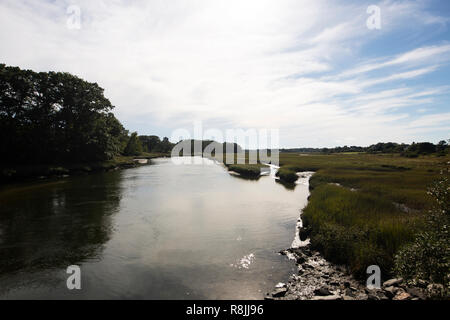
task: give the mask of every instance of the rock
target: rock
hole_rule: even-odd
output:
[[[425,280],[419,279],[416,282],[415,280],[416,285],[421,288],[426,288],[427,286],[427,282]]]
[[[322,287],[315,290],[314,289],[314,294],[318,296],[327,296],[331,295],[331,292],[330,292],[328,287],[326,286],[322,286]]]
[[[314,296],[310,299],[313,300],[327,301],[334,300],[341,300],[342,298],[338,295],[328,295],[326,296]]]
[[[359,293],[356,297],[357,300],[366,300],[368,299],[368,295],[364,293]]]
[[[371,292],[371,293],[368,294],[368,300],[380,300],[380,299],[376,293]]]
[[[383,287],[398,286],[401,282],[402,284],[403,279],[402,278],[398,278],[396,279],[392,279],[388,280],[383,283]]]
[[[427,286],[426,290],[429,296],[434,297],[439,297],[443,296],[444,292],[444,288],[442,284],[438,284],[432,283]]]
[[[420,299],[425,300],[425,294],[419,289],[414,287],[408,288],[410,287],[406,288],[406,292],[410,294],[412,296],[416,297]]]
[[[390,286],[386,288],[385,287],[384,291],[388,298],[392,299],[396,294],[398,290],[399,289],[393,286]]]
[[[344,266],[338,265],[337,267],[336,265],[336,270],[340,272],[344,273],[346,272],[346,268]]]
[[[346,288],[350,288],[351,284],[349,281],[345,281],[344,284],[344,285]]]
[[[311,231],[306,228],[301,228],[299,231],[299,237],[301,241],[306,241],[309,236],[310,232]]]
[[[348,296],[344,295],[343,298],[343,300],[348,301],[352,300],[356,300],[354,297],[350,296]]]
[[[287,294],[287,288],[285,287],[281,287],[283,288],[278,288],[272,292],[272,297],[281,297],[285,296],[286,292]]]
[[[403,292],[398,294],[392,299],[395,300],[408,300],[412,297],[411,296],[410,294],[406,292]]]
[[[381,293],[382,294],[380,294],[377,296],[381,299],[379,300],[390,300],[387,296]]]
[[[345,291],[346,296],[353,297],[354,297],[354,293],[353,292],[350,288],[346,288]]]
[[[307,256],[311,256],[311,250],[309,246],[305,247],[302,247],[301,249],[301,253],[305,254]]]

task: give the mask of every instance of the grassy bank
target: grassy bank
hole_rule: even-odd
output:
[[[143,153],[142,155],[137,157],[125,156],[117,156],[111,160],[100,162],[72,163],[52,164],[20,165],[3,165],[0,169],[0,181],[4,183],[41,178],[54,177],[70,175],[85,174],[102,171],[108,171],[120,168],[127,168],[134,167],[138,165],[133,159],[149,159],[166,156],[168,154],[154,153]]]
[[[323,253],[326,258],[334,262],[347,265],[352,273],[364,277],[368,265],[376,264],[380,266],[385,277],[391,272],[395,255],[401,247],[413,240],[415,235],[423,226],[425,216],[433,204],[433,200],[427,193],[427,187],[439,177],[440,171],[446,167],[449,157],[425,156],[411,159],[391,154],[343,154],[323,155],[283,154],[279,155],[281,168],[279,172],[280,179],[290,182],[296,178],[295,173],[299,171],[317,171],[310,181],[311,195],[310,200],[303,214],[304,225],[314,247]]]
[[[255,179],[260,177],[261,173],[261,170],[263,170],[263,168],[267,168],[267,166],[260,164],[234,164],[230,165],[226,165],[229,171],[235,172],[242,176],[242,177],[251,178]]]
[[[251,179],[257,179],[261,176],[261,172],[265,170],[270,171],[269,166],[266,165],[259,162],[259,156],[256,160],[257,163],[250,163],[248,153],[237,153],[233,154],[216,154],[210,158],[224,164],[230,172],[238,173],[241,177]]]

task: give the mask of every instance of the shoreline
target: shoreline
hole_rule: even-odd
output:
[[[4,186],[19,183],[29,183],[49,180],[52,179],[61,179],[73,176],[92,174],[102,172],[107,172],[137,167],[149,164],[149,160],[160,158],[164,158],[168,156],[165,154],[156,154],[154,155],[147,155],[131,157],[127,156],[123,156],[117,157],[111,160],[101,162],[79,163],[53,164],[26,165],[8,166],[6,165],[0,166],[0,177],[1,179],[0,186]],[[145,163],[141,160],[147,160]]]
[[[336,265],[328,261],[317,251],[311,249],[310,239],[306,238],[301,217],[306,204],[300,211],[300,215],[297,221],[295,236],[290,248],[278,252],[291,260],[294,260],[297,267],[297,274],[292,274],[286,283],[278,283],[273,291],[267,293],[264,299],[267,300],[426,300],[426,292],[425,288],[413,287],[406,285],[402,279],[392,279],[385,281],[379,289],[376,288],[370,289],[351,275],[345,266]],[[305,184],[308,188],[308,200],[310,195],[309,185],[309,181],[314,172],[296,172],[299,177],[295,184]]]

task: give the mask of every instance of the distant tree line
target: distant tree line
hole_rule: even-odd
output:
[[[132,133],[128,142],[124,150],[123,154],[129,156],[138,156],[144,153],[169,153],[173,148],[175,144],[171,143],[167,137],[164,137],[162,141],[158,136],[151,135],[153,136],[138,136],[136,132]]]
[[[161,141],[156,137],[137,137],[137,132],[130,135],[111,111],[114,107],[108,99],[104,97],[104,90],[95,83],[90,83],[68,73],[52,72],[34,72],[30,70],[23,70],[17,67],[9,67],[4,64],[0,64],[0,155],[0,164],[32,164],[101,161],[108,160],[120,154],[131,155],[136,155],[142,152],[169,152],[172,146],[166,137]]]
[[[441,156],[445,155],[449,152],[450,148],[449,144],[450,140],[447,141],[443,140],[436,144],[426,142],[407,144],[400,144],[392,142],[384,143],[378,143],[367,147],[353,146],[347,146],[331,148],[304,148],[282,149],[279,152],[293,152],[316,153],[323,153],[327,154],[336,153],[362,152],[373,153],[398,153],[406,157],[415,157],[422,155],[435,154]]]
[[[182,140],[177,143],[178,147],[181,149],[179,153],[180,156],[195,155],[198,150],[202,154],[205,152],[214,155],[217,153],[222,152],[223,155],[228,152],[235,153],[240,153],[245,151],[236,143],[225,142],[223,143],[211,140],[203,140],[185,139],[187,140]],[[186,153],[191,152],[188,154]]]
[[[171,143],[167,137],[165,137],[161,140],[158,136],[151,135],[153,136],[139,136],[139,140],[141,141],[142,147],[144,152],[153,153],[166,153],[170,152],[173,148],[175,144]]]

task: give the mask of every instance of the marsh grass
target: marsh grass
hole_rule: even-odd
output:
[[[218,154],[208,157],[219,162],[225,165],[229,171],[238,173],[241,177],[245,178],[254,179],[258,179],[261,175],[262,170],[266,170],[269,168],[267,165],[260,163],[258,156],[256,160],[257,163],[253,163],[249,158],[248,152],[243,153],[225,154]]]
[[[230,164],[232,165],[227,165],[229,171],[232,171],[238,173],[243,177],[256,178],[260,177],[262,168],[266,167],[265,165],[259,164]]]
[[[329,184],[322,184],[313,191],[309,202],[303,213],[304,227],[311,228],[310,235],[312,245],[323,253],[326,258],[338,263],[347,265],[352,273],[363,276],[368,265],[378,264],[386,274],[390,272],[393,262],[393,256],[404,243],[411,241],[420,223],[419,215],[406,213],[397,209],[392,202],[376,195],[352,191],[343,187]]]
[[[365,274],[368,265],[378,264],[386,277],[391,273],[395,254],[404,246],[412,241],[416,235],[423,227],[426,214],[433,204],[433,200],[427,193],[428,186],[439,177],[439,173],[447,166],[450,157],[423,156],[416,158],[407,158],[391,154],[347,154],[317,155],[285,154],[281,153],[280,158],[281,168],[279,172],[280,179],[289,182],[296,178],[295,173],[301,171],[316,171],[310,181],[311,196],[308,204],[303,213],[304,224],[309,233],[312,245],[324,254],[327,259],[348,266],[351,272],[362,278]]]

